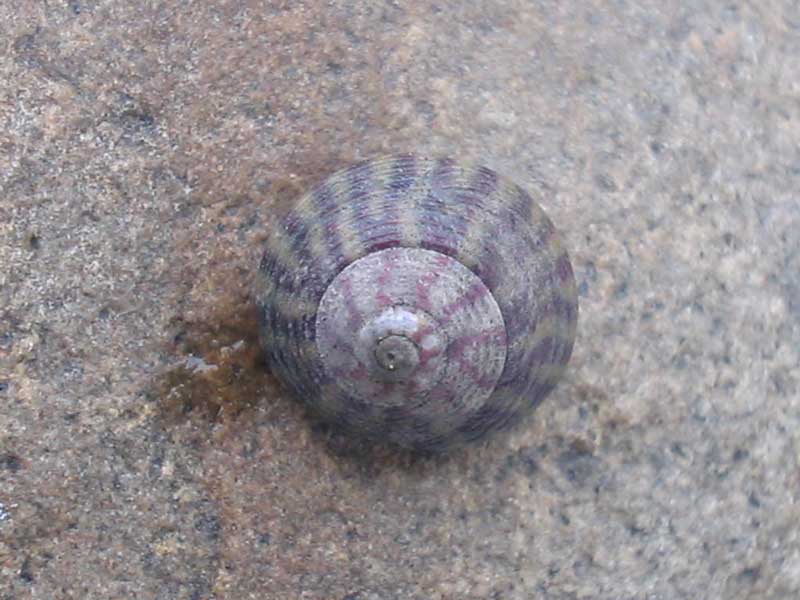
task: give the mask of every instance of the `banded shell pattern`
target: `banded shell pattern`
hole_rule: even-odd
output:
[[[460,165],[453,160],[401,155],[369,160],[335,173],[303,197],[275,223],[267,238],[257,278],[256,298],[259,309],[262,342],[272,371],[319,416],[354,432],[417,450],[442,450],[509,426],[542,401],[560,378],[572,352],[577,320],[577,295],[571,263],[549,218],[526,191],[487,168]]]

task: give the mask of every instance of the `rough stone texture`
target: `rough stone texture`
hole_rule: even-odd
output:
[[[792,0],[738,2],[658,0],[387,2],[303,1],[141,2],[23,0],[0,4],[0,598],[518,599],[784,599],[800,595],[800,43],[800,7]],[[303,189],[356,158],[398,151],[453,155],[488,165],[538,193],[571,252],[582,297],[578,339],[567,378],[522,428],[446,458],[411,457],[357,445],[310,422],[299,406],[260,369],[249,290],[265,230]]]

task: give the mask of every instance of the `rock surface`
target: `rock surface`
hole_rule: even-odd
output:
[[[800,10],[793,0],[732,3],[711,0],[422,2],[272,1],[148,2],[26,0],[0,5],[0,599],[40,598],[429,600],[462,599],[785,599],[800,595]],[[260,366],[250,288],[264,231],[302,190],[355,159],[398,150],[478,160],[535,192],[570,248],[581,293],[580,333],[566,379],[525,424],[484,444],[444,457],[413,457],[352,442],[312,422]]]

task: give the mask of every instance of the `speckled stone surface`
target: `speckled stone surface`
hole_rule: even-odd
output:
[[[800,9],[794,0],[708,1],[282,2],[129,2],[24,0],[0,5],[0,599],[278,599],[785,599],[800,595],[800,47]],[[299,194],[337,168],[374,154],[406,151],[479,161],[540,195],[573,260],[582,303],[578,337],[566,378],[522,428],[443,458],[414,457],[356,444],[318,425],[261,368],[250,292],[265,230]]]

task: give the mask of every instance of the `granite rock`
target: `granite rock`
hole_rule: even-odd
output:
[[[800,594],[800,63],[800,10],[793,0],[732,3],[712,0],[423,2],[270,1],[151,2],[26,0],[0,5],[0,598],[329,599],[335,600],[792,598]],[[396,151],[457,156],[509,175],[537,195],[570,249],[582,297],[578,337],[568,376],[529,420],[505,435],[446,456],[420,457],[360,444],[313,422],[261,366],[250,289],[265,230],[302,190],[355,159]]]

